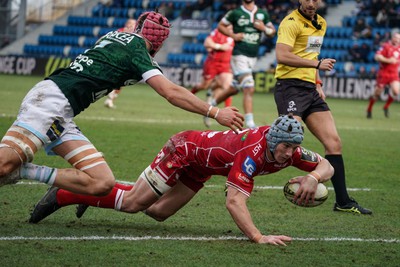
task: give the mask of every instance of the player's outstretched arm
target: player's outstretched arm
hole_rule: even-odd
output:
[[[205,116],[216,119],[217,122],[236,131],[242,129],[244,117],[239,113],[238,108],[232,107],[221,109],[213,107],[193,94],[185,88],[175,84],[170,81],[162,75],[157,75],[150,78],[146,81],[155,91],[166,99],[172,104],[185,110]]]
[[[292,241],[291,237],[286,236],[282,235],[263,235],[257,228],[254,224],[252,220],[251,216],[246,204],[248,197],[239,191],[232,187],[228,186],[227,197],[226,202],[226,206],[232,217],[239,228],[249,239],[256,243],[260,243],[276,245],[281,245],[286,246],[286,243]]]

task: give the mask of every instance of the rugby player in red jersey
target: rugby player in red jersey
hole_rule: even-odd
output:
[[[37,223],[60,208],[68,205],[79,204],[76,216],[81,217],[88,205],[96,207],[107,208],[129,213],[136,213],[141,211],[158,221],[164,221],[188,203],[213,175],[227,176],[227,189],[226,206],[237,226],[251,241],[258,243],[266,243],[276,245],[286,245],[292,238],[284,235],[263,235],[255,225],[246,204],[253,190],[256,176],[266,175],[274,173],[291,166],[295,167],[308,173],[291,179],[292,182],[299,182],[301,185],[295,197],[298,204],[307,203],[313,200],[319,182],[327,182],[335,171],[328,161],[319,155],[300,146],[304,137],[302,125],[292,115],[282,115],[270,126],[263,126],[253,129],[247,129],[237,134],[232,131],[187,131],[181,132],[171,137],[152,162],[142,173],[133,187],[117,183],[110,194],[104,197],[98,197],[75,194],[52,186],[41,200],[37,203],[29,219],[29,223]]]
[[[232,98],[230,96],[237,93],[236,91],[231,92],[230,88],[233,78],[233,74],[230,66],[230,62],[234,45],[234,41],[233,38],[227,36],[218,31],[218,29],[214,29],[204,41],[204,46],[208,52],[208,54],[203,66],[203,78],[200,84],[195,85],[191,90],[194,94],[201,90],[205,90],[210,89],[207,93],[207,102],[212,105],[216,106],[223,101],[225,101],[225,106],[230,106],[232,102]],[[210,119],[205,116],[204,122],[207,127],[210,127]]]
[[[399,74],[400,58],[400,32],[393,32],[392,35],[391,40],[383,44],[375,54],[375,60],[378,61],[380,66],[377,75],[376,80],[376,84],[375,89],[373,94],[370,98],[368,107],[367,108],[367,118],[372,118],[372,111],[374,103],[378,100],[380,96],[386,85],[389,85],[390,89],[387,100],[383,108],[384,113],[385,117],[389,117],[389,107],[394,100],[399,94],[400,86]]]

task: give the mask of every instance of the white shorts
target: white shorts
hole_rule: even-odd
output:
[[[90,142],[82,133],[73,121],[74,115],[68,100],[55,83],[50,80],[45,80],[36,84],[28,93],[23,100],[17,118],[14,123],[14,125],[27,129],[40,139],[43,143],[47,154],[54,154],[51,150],[56,146],[66,141],[73,140],[84,140]]]
[[[232,70],[235,76],[240,76],[246,74],[252,74],[253,69],[256,65],[257,59],[256,57],[249,57],[241,55],[235,55],[231,57],[231,64]]]

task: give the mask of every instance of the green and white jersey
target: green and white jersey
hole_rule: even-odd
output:
[[[233,33],[238,33],[242,32],[245,34],[243,40],[239,42],[235,42],[234,50],[233,51],[233,55],[244,55],[250,57],[257,57],[258,53],[259,45],[261,41],[261,37],[263,32],[258,30],[253,26],[255,19],[260,20],[267,24],[270,20],[269,14],[265,11],[256,7],[255,7],[253,11],[249,11],[242,6],[238,8],[230,11],[222,18],[222,22],[227,25],[228,24],[233,24]]]
[[[148,53],[144,39],[140,35],[116,31],[107,34],[98,40],[95,46],[87,50],[75,58],[68,68],[62,68],[55,71],[47,78],[55,82],[67,98],[73,109],[75,116],[85,109],[90,105],[113,90],[121,87],[135,84],[142,80],[146,80],[156,75],[162,75],[160,67]]]

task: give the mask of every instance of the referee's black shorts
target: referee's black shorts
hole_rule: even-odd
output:
[[[326,102],[319,96],[318,92],[314,83],[307,82],[299,79],[278,79],[275,86],[274,96],[277,107],[278,113],[280,115],[291,113],[294,115],[301,117],[304,122],[308,116],[312,113],[322,111],[328,111],[330,110]]]

